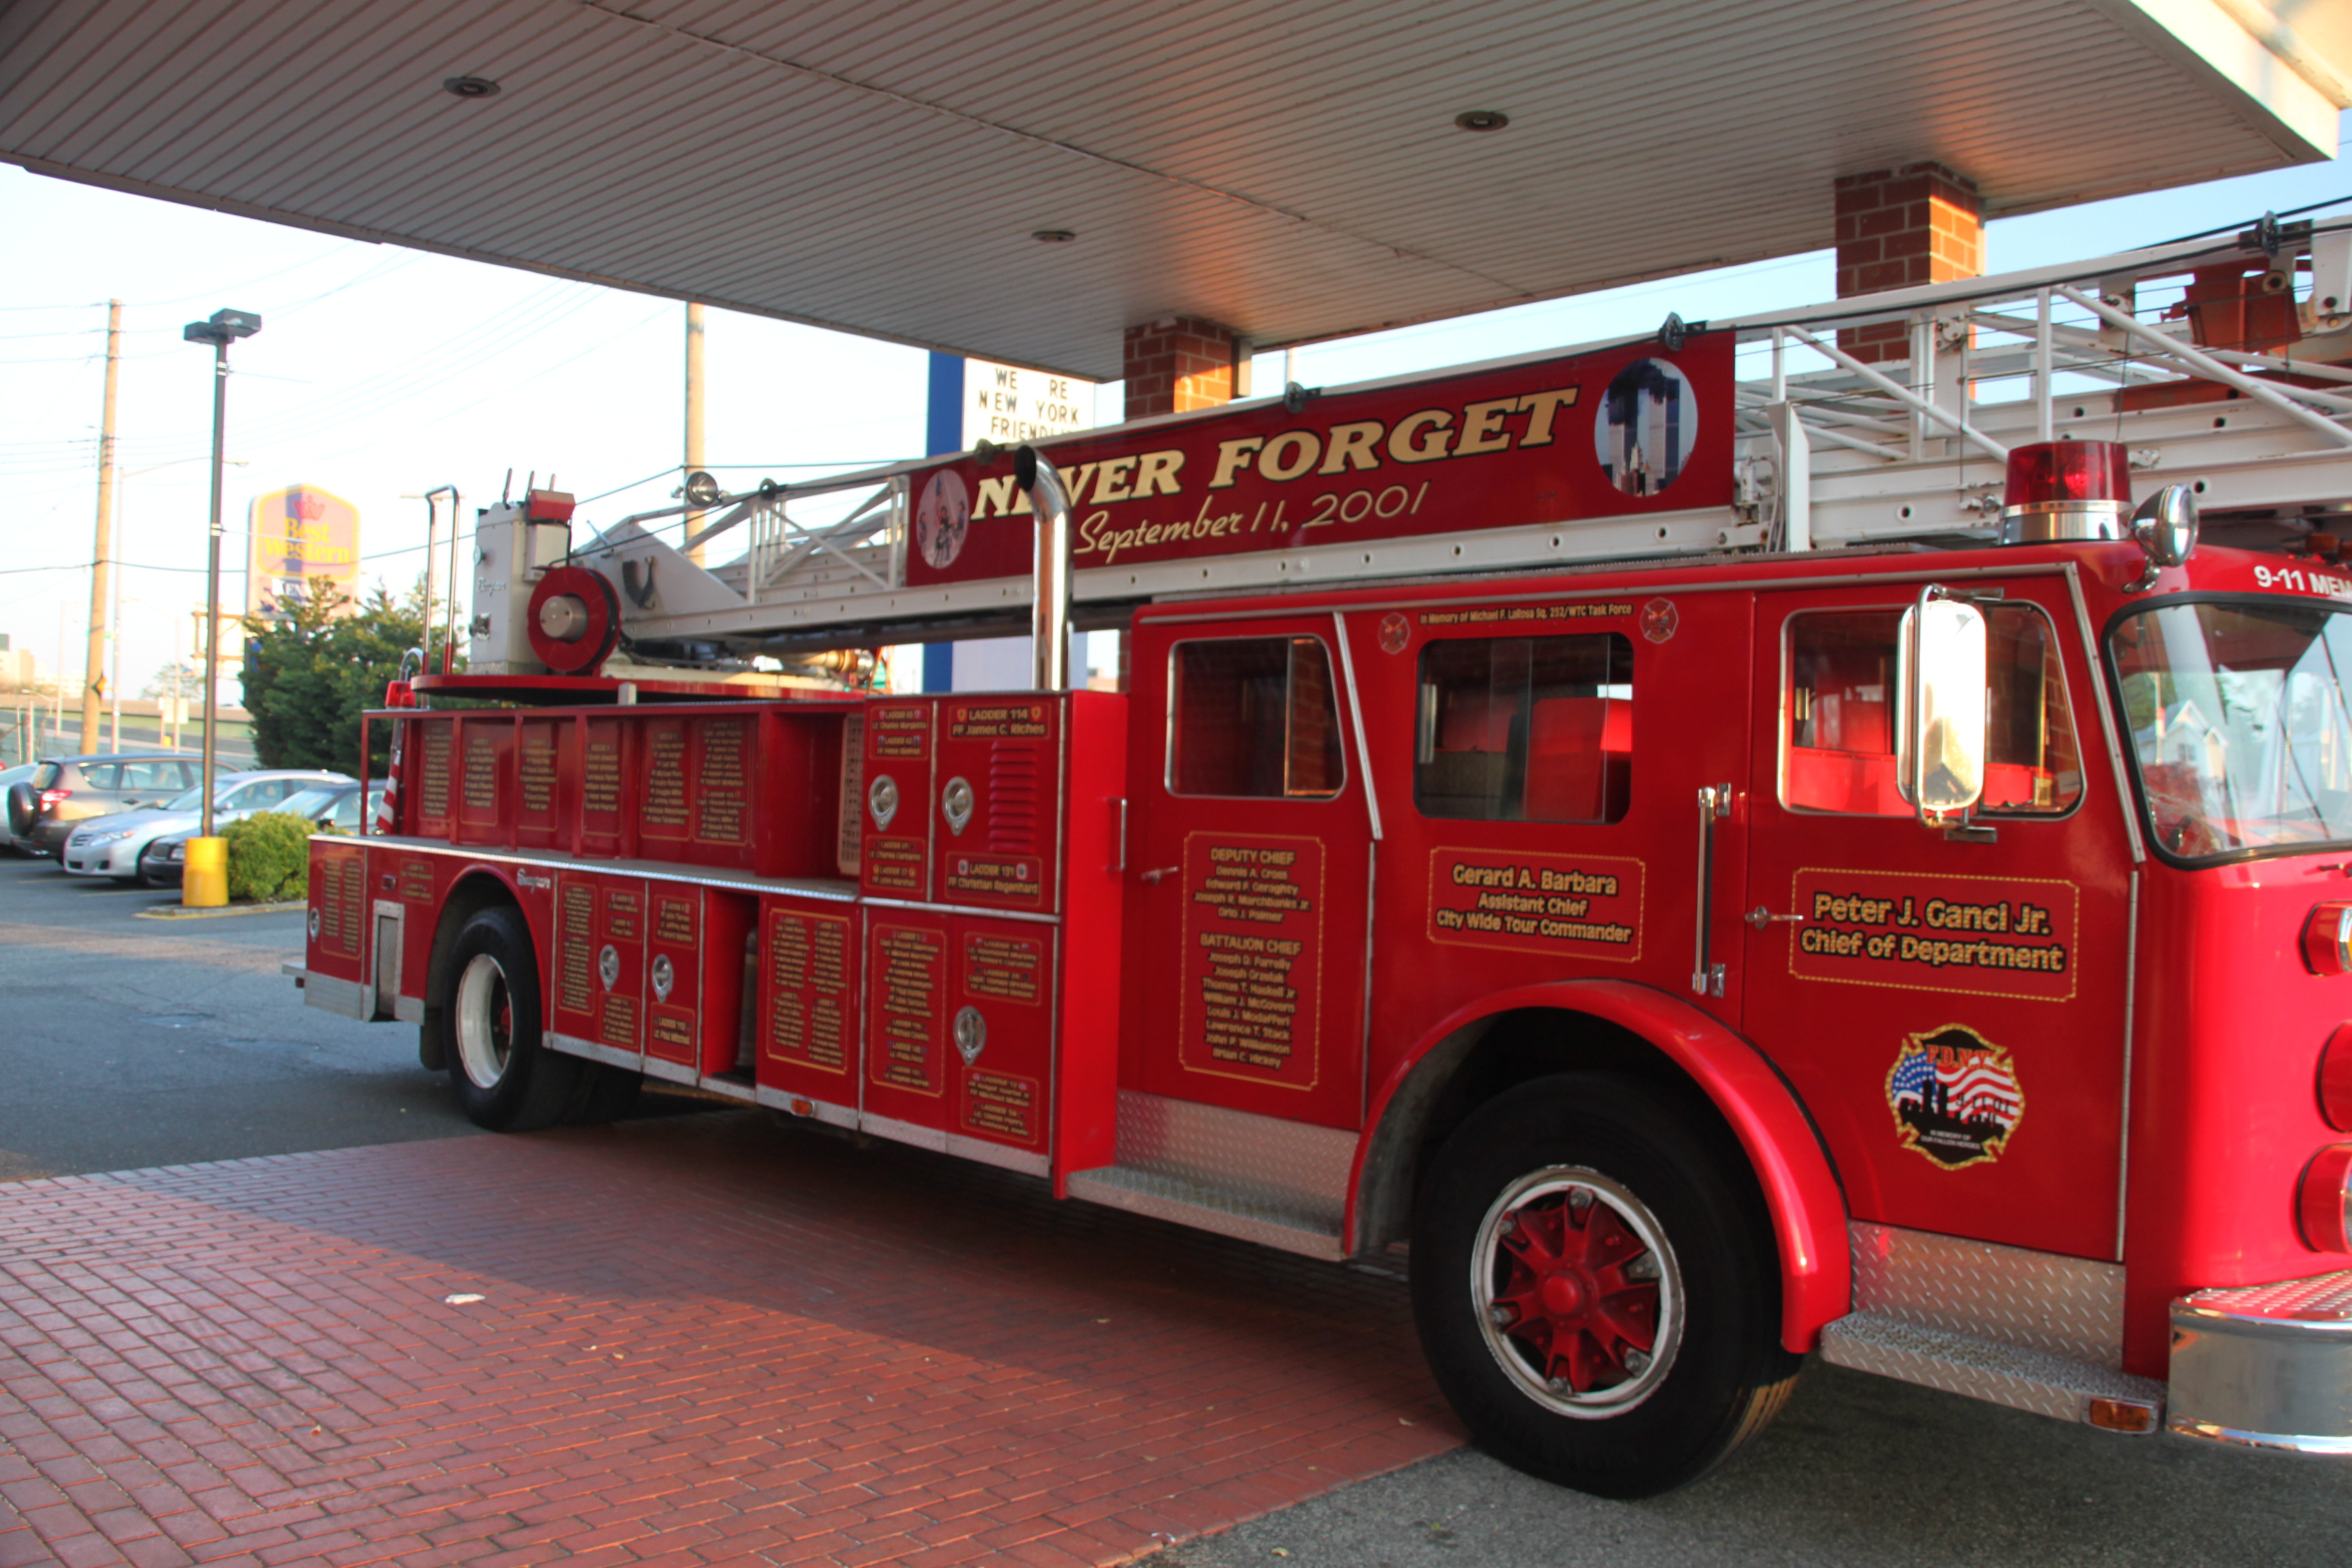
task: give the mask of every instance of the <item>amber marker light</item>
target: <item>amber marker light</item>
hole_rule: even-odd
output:
[[[2084,1420],[2093,1426],[2119,1433],[2145,1434],[2156,1429],[2156,1411],[2150,1405],[2138,1401],[2108,1397],[2097,1397],[2090,1400],[2084,1413]]]
[[[2352,1251],[2352,1236],[2347,1236],[2347,1181],[2352,1181],[2352,1143],[2338,1143],[2321,1149],[2306,1165],[2299,1184],[2297,1198],[2298,1221],[2305,1244],[2315,1251],[2340,1253]]]
[[[2306,919],[2301,940],[2304,960],[2312,973],[2318,975],[2340,975],[2352,972],[2352,900],[2330,900],[2316,905]]]

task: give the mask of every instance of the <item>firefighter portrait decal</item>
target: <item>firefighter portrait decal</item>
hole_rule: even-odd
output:
[[[1906,1037],[1887,1076],[1885,1092],[1901,1142],[1940,1166],[1955,1169],[1999,1159],[2022,1117],[2024,1099],[2010,1053],[1965,1026],[1954,1024]]]
[[[933,475],[921,494],[916,510],[915,525],[916,542],[924,561],[937,569],[951,566],[962,550],[970,521],[970,497],[963,479],[955,472],[944,469]]]

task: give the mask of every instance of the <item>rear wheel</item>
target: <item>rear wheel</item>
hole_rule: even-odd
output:
[[[587,1063],[548,1050],[542,1043],[538,969],[527,929],[518,911],[499,906],[477,912],[462,927],[451,953],[447,1002],[439,1011],[443,1056],[464,1111],[476,1124],[493,1131],[521,1131],[553,1126],[575,1105]]]
[[[1440,1384],[1483,1447],[1528,1472],[1605,1497],[1650,1496],[1697,1479],[1763,1427],[1786,1400],[1801,1362],[1780,1348],[1778,1263],[1761,1199],[1737,1148],[1650,1087],[1617,1075],[1577,1074],[1540,1079],[1513,1089],[1474,1112],[1437,1152],[1418,1194],[1412,1250],[1412,1288],[1420,1335]]]

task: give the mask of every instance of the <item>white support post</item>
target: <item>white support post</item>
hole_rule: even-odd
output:
[[[1811,549],[1810,521],[1810,451],[1807,433],[1794,403],[1784,400],[1770,405],[1768,411],[1778,447],[1780,505],[1780,548],[1793,552]]]
[[[2045,287],[2038,291],[2034,342],[2034,364],[2033,380],[2036,441],[2042,444],[2053,440],[2054,358],[2051,290]]]
[[[1924,460],[1928,432],[1925,419],[1919,416],[1934,405],[1936,389],[1933,317],[1915,313],[1910,323],[1910,365],[1915,408],[1910,435],[1910,458],[1915,461]]]

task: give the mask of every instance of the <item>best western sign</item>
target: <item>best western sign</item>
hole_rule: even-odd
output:
[[[1042,444],[1069,488],[1074,509],[1074,564],[1078,570],[1412,535],[1730,505],[1732,498],[1733,337],[1724,332],[1696,335],[1672,355],[1649,343],[1456,377],[1312,400],[1296,415],[1276,403],[1156,429],[1062,438]],[[1030,570],[1034,525],[1007,453],[984,465],[966,456],[927,472],[917,483],[910,584],[941,584],[1015,575]]]

